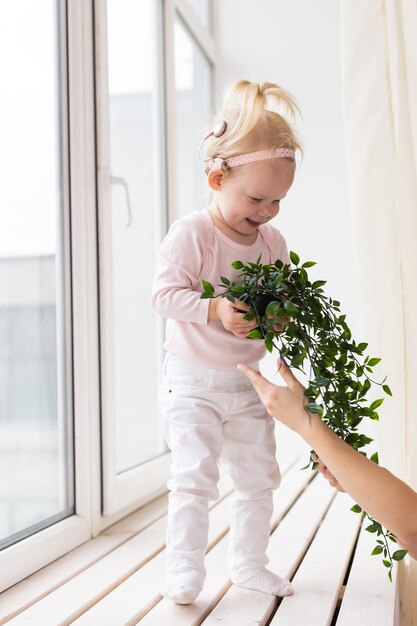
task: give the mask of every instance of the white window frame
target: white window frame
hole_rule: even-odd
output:
[[[186,0],[166,0],[165,5],[165,52],[166,104],[167,142],[167,168],[168,210],[168,223],[171,224],[179,215],[179,208],[175,205],[178,197],[175,176],[175,160],[177,153],[176,130],[176,100],[175,77],[175,51],[174,30],[176,15],[178,15],[195,41],[215,70],[217,57],[216,46],[214,35],[209,33],[202,24],[192,5]],[[216,0],[212,2],[212,23],[216,24]],[[216,84],[214,80],[213,87],[214,95],[216,95]]]
[[[111,313],[112,296],[111,273],[112,262],[111,253],[111,234],[109,220],[111,212],[111,176],[117,176],[118,172],[111,172],[110,163],[107,57],[107,0],[96,0],[95,6],[96,30],[96,63],[99,73],[96,77],[97,119],[98,136],[97,149],[98,175],[98,198],[101,248],[103,253],[99,261],[107,280],[100,286],[102,342],[102,431],[103,453],[103,516],[113,515],[122,510],[126,513],[165,492],[171,453],[164,454],[117,475],[115,443],[116,433],[114,398],[114,377],[111,372],[114,361],[110,330],[112,326]],[[162,103],[165,99],[167,123],[165,127],[163,107],[159,112],[158,128],[166,130],[166,144],[162,135],[158,136],[155,152],[155,178],[153,185],[157,207],[169,207],[173,204],[174,193],[173,160],[164,156],[167,152],[172,156],[175,139],[175,115],[174,38],[173,31],[176,11],[213,65],[215,60],[214,41],[204,29],[192,6],[187,1],[167,0],[163,3],[164,15],[157,13],[154,22],[164,19],[165,42],[161,41],[159,29],[155,38],[158,63],[157,100]],[[162,363],[163,326],[156,315],[155,319],[157,340],[160,346],[156,375],[159,380]],[[158,244],[167,230],[167,216],[173,212],[164,208],[159,225]],[[168,174],[168,182],[160,178],[165,166]],[[163,10],[161,2],[156,10]],[[165,49],[165,57],[160,56]]]
[[[170,454],[165,454],[121,473],[117,474],[116,463],[116,419],[114,397],[114,377],[111,372],[115,361],[112,337],[112,323],[111,314],[113,303],[112,275],[111,212],[111,177],[119,174],[111,171],[110,133],[107,58],[107,0],[96,0],[95,5],[96,58],[97,144],[98,202],[100,240],[99,242],[100,264],[106,280],[100,285],[100,304],[102,395],[103,514],[106,518],[122,511],[126,514],[166,491],[166,482],[170,461]],[[165,182],[162,178],[164,171],[164,137],[158,134],[154,152],[154,173],[153,190],[156,195],[155,205],[162,208],[158,230],[158,241],[165,229]],[[156,100],[162,103],[164,95],[162,59],[163,44],[158,23],[162,23],[162,17],[155,2],[154,23],[157,29],[155,39],[155,49],[157,71],[159,76],[156,82]],[[155,325],[157,341],[161,346],[163,339],[163,328],[160,320],[155,315]],[[157,129],[165,129],[162,105],[157,115]],[[162,349],[155,377],[161,369]]]
[[[110,489],[105,499],[103,512],[102,487],[109,469],[102,469],[102,455],[111,435],[111,426],[102,442],[100,379],[99,317],[97,212],[98,194],[96,175],[96,148],[94,28],[105,0],[67,0],[66,40],[68,53],[67,66],[63,63],[62,76],[69,93],[68,109],[69,129],[71,219],[65,215],[66,225],[71,232],[73,359],[74,457],[75,477],[75,514],[5,549],[0,552],[0,591],[4,590],[78,546],[142,505],[161,491],[161,483],[166,480],[170,454],[165,455],[124,474],[117,480],[107,478]],[[176,11],[215,67],[214,39],[205,31],[191,5],[185,0],[164,0],[165,34],[164,38],[165,62],[165,83],[162,87],[166,104],[167,180],[167,198],[174,199],[173,163],[175,132],[175,88],[173,59],[174,49],[173,27]],[[144,493],[143,485],[147,477],[152,477],[152,489]],[[161,219],[161,237],[170,220]],[[102,43],[95,41],[96,49]]]
[[[72,212],[71,223],[72,231],[80,234],[72,240],[72,268],[73,374],[74,398],[74,451],[76,510],[75,514],[2,550],[0,554],[0,591],[4,590],[90,538],[92,525],[92,507],[87,494],[92,472],[91,460],[98,454],[92,443],[94,438],[89,431],[98,416],[95,388],[93,363],[94,359],[94,333],[90,332],[89,324],[94,324],[94,315],[91,301],[86,300],[87,282],[95,282],[91,274],[96,264],[86,264],[87,243],[85,239],[91,232],[91,224],[81,222],[91,221],[91,207],[95,208],[95,182],[93,121],[94,109],[88,110],[89,91],[92,91],[92,67],[88,52],[91,41],[90,31],[92,8],[90,2],[81,0],[71,0],[67,8],[66,33],[62,31],[62,40],[67,42],[68,64],[61,63],[62,84],[68,84],[69,106],[66,98],[62,98],[63,119],[71,119],[69,143],[70,149],[70,192]],[[69,214],[64,217],[67,228],[66,241],[69,236]],[[91,410],[89,414],[90,420],[85,420],[86,408]],[[63,209],[69,209],[65,201]],[[95,289],[89,293],[90,300]],[[90,271],[90,276],[86,276],[86,270]]]

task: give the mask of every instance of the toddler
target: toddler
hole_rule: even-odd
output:
[[[161,403],[165,436],[172,453],[166,553],[166,581],[163,594],[178,604],[187,604],[196,599],[203,586],[205,575],[204,559],[208,534],[208,502],[218,497],[218,461],[221,456],[228,464],[235,488],[235,499],[230,527],[228,559],[232,583],[278,596],[292,594],[291,584],[267,569],[266,551],[270,533],[273,490],[279,486],[280,474],[276,458],[274,424],[246,376],[235,367],[244,361],[256,369],[265,352],[263,341],[246,338],[257,322],[243,319],[249,308],[245,303],[224,298],[200,300],[202,278],[217,286],[220,275],[234,281],[240,272],[231,267],[232,261],[255,262],[262,254],[262,262],[289,261],[285,239],[269,222],[278,215],[281,202],[292,185],[295,171],[295,152],[302,149],[288,118],[294,120],[297,105],[289,93],[273,83],[258,84],[242,80],[230,85],[216,127],[205,137],[207,181],[214,193],[210,206],[180,219],[173,224],[161,246],[152,297],[153,308],[167,319]]]

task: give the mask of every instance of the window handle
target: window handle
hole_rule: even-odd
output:
[[[128,185],[126,181],[123,177],[114,176],[110,175],[110,183],[113,185],[119,185],[123,187],[125,191],[126,202],[128,219],[125,225],[127,227],[131,226],[132,220],[132,212]]]

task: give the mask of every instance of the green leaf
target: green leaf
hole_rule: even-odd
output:
[[[368,344],[364,342],[356,343],[346,320],[346,315],[340,311],[340,302],[326,295],[322,288],[327,282],[323,280],[309,281],[307,270],[315,265],[313,261],[302,262],[298,254],[290,251],[290,263],[284,263],[278,258],[274,264],[262,264],[262,259],[258,258],[256,263],[236,261],[231,265],[240,275],[232,284],[227,277],[221,276],[219,282],[219,295],[234,303],[236,298],[250,305],[251,311],[242,313],[246,320],[256,320],[257,327],[248,334],[249,338],[263,341],[267,351],[272,352],[276,348],[289,365],[303,371],[308,379],[305,395],[308,403],[304,408],[307,415],[317,413],[333,431],[361,454],[367,456],[363,450],[371,439],[357,430],[363,418],[378,419],[378,408],[384,399],[367,400],[367,395],[373,385],[381,386],[385,395],[393,395],[385,380],[376,382],[369,378],[369,373],[381,360],[365,354]],[[393,539],[392,533],[383,529],[380,523],[370,517],[366,531],[375,534],[376,543],[372,555],[381,555],[389,576],[393,562],[385,542]],[[216,297],[214,287],[208,282],[203,284],[202,298]],[[273,328],[282,323],[283,318],[290,318],[280,333]],[[356,504],[351,510],[364,516],[362,508]],[[398,560],[404,556],[405,551],[396,550],[395,555]],[[375,451],[369,459],[378,464],[378,455]],[[310,457],[307,467],[316,467]]]
[[[375,452],[370,458],[370,460],[378,465],[379,463],[379,459],[378,452]]]
[[[265,314],[270,315],[277,315],[279,310],[281,307],[280,302],[276,301],[271,301],[267,306],[265,312]]]
[[[374,410],[380,406],[384,401],[383,397],[382,399],[378,399],[373,402],[372,403],[370,407],[371,410]]]
[[[257,339],[263,339],[263,336],[261,331],[257,329],[253,329],[253,330],[249,332],[247,336],[248,338]]]
[[[214,295],[214,288],[212,284],[205,280],[201,280],[201,282],[204,292],[206,292],[208,294]]]
[[[298,254],[293,251],[290,251],[289,255],[291,260],[294,265],[298,265],[300,261],[300,256],[299,258]]]
[[[383,561],[382,561],[385,567],[390,568],[392,567],[391,562],[387,560],[383,559]]]
[[[305,360],[305,356],[303,352],[300,352],[293,357],[291,361],[291,366],[294,367],[298,367],[303,364],[304,360]]]
[[[358,349],[361,353],[368,347],[368,343],[367,343],[361,342],[363,343],[359,343],[357,347]]]
[[[371,524],[365,528],[365,530],[371,533],[374,533],[378,531],[378,526],[375,524],[373,523]]]
[[[407,555],[408,551],[403,549],[395,551],[392,555],[392,557],[395,561],[399,561],[403,559]]]
[[[331,382],[331,378],[321,377],[320,376],[314,379],[314,385],[316,385],[318,387],[327,387]]]
[[[322,414],[323,412],[323,408],[322,406],[315,403],[310,403],[306,405],[306,409],[311,413],[316,414]]]
[[[290,313],[297,313],[299,309],[298,308],[293,302],[286,300],[283,305],[286,311],[287,311]]]
[[[246,289],[244,284],[240,283],[237,283],[232,285],[231,290],[234,293],[241,293],[245,292]]]

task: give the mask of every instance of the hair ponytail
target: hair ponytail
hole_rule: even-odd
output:
[[[225,93],[222,108],[217,116],[217,122],[225,121],[227,125],[225,132],[219,137],[209,136],[206,142],[206,153],[208,158],[219,156],[226,158],[240,154],[250,149],[257,150],[263,149],[290,148],[302,152],[301,144],[293,127],[296,116],[300,112],[297,102],[289,92],[274,83],[256,83],[245,80],[240,80],[230,84]]]

